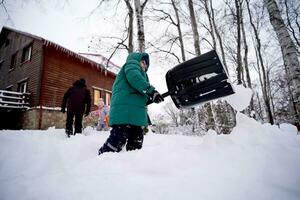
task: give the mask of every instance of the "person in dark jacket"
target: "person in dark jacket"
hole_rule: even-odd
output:
[[[75,115],[75,128],[74,135],[77,133],[81,133],[82,131],[82,123],[83,115],[88,116],[91,106],[91,97],[90,92],[87,88],[86,84],[85,83],[85,79],[81,78],[73,83],[73,86],[68,89],[64,95],[61,107],[61,112],[65,114],[65,109],[67,105],[66,132],[67,136],[73,135],[73,121]]]
[[[147,102],[152,101],[158,103],[164,100],[162,96],[156,91],[154,87],[150,85],[146,72],[147,72],[149,65],[149,55],[146,53],[132,53],[128,55],[127,60],[119,72],[113,85],[111,103],[109,117],[109,124],[112,128],[110,135],[98,152],[99,155],[105,152],[120,152],[126,143],[126,150],[142,149],[143,139],[143,128],[149,124],[147,112]]]

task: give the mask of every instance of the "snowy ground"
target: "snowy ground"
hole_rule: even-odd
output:
[[[138,151],[115,153],[107,153],[97,157],[97,151],[108,136],[108,132],[99,132],[88,129],[84,130],[87,135],[77,135],[68,139],[64,134],[62,129],[50,129],[46,131],[0,131],[0,200],[39,200],[43,199],[56,200],[60,199],[67,200],[121,199],[140,200],[154,200],[158,199],[167,200],[199,199],[208,200],[228,199],[233,200],[277,200],[300,200],[300,158],[300,135],[296,135],[296,131],[294,127],[285,124],[280,130],[277,126],[263,125],[238,113],[237,120],[237,126],[230,135],[216,135],[212,132],[203,137],[149,134],[145,137],[144,148]]]
[[[144,147],[138,151],[114,153],[107,153],[97,156],[98,149],[105,141],[108,136],[109,132],[98,132],[88,128],[84,130],[85,135],[77,135],[67,139],[63,129],[50,129],[46,131],[8,131],[0,131],[0,200],[110,200],[128,200],[188,200],[192,199],[211,200],[300,200],[300,194],[300,138],[294,126],[286,124],[280,128],[266,124],[262,125],[238,112],[236,126],[230,135],[216,135],[212,130],[203,137],[176,135],[159,135],[151,133],[145,136]],[[236,94],[225,98],[238,111],[243,110],[249,103],[252,94],[250,90],[236,85]]]

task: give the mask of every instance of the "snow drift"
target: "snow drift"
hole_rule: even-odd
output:
[[[280,128],[266,124],[261,124],[238,112],[237,117],[237,125],[230,135],[217,135],[214,131],[210,131],[203,137],[197,137],[177,135],[161,135],[150,133],[146,135],[143,148],[137,151],[114,153],[107,153],[97,156],[98,149],[105,141],[108,136],[109,132],[97,132],[89,127],[84,130],[85,135],[77,135],[67,139],[64,134],[64,130],[51,128],[45,131],[33,130],[15,131],[5,130],[0,132],[0,200],[34,200],[47,199],[51,200],[114,199],[149,200],[159,199],[168,200],[196,199],[215,200],[221,199],[240,200],[254,200],[279,199],[298,200],[300,196],[300,158],[300,138],[294,126],[286,124]]]

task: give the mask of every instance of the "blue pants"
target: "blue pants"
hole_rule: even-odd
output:
[[[126,150],[128,151],[132,150],[141,149],[142,148],[143,140],[143,130],[140,126],[128,125],[114,125],[113,124],[112,129],[110,132],[110,136],[99,150],[99,155],[105,152],[120,152],[125,144],[126,144]]]

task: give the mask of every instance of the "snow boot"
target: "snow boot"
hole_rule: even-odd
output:
[[[73,134],[73,131],[71,130],[66,130],[66,134],[69,139],[71,137],[69,136]]]
[[[126,125],[114,125],[112,129],[109,137],[100,149],[99,148],[98,155],[99,155],[106,152],[120,152],[125,144],[127,140],[128,136],[128,132],[127,131],[128,129]]]

